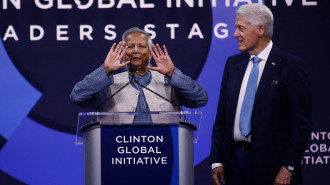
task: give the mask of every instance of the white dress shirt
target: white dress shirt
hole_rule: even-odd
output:
[[[238,99],[238,101],[235,116],[234,124],[233,139],[238,142],[241,141],[251,141],[251,135],[248,135],[248,137],[245,137],[241,132],[239,128],[239,123],[241,110],[244,97],[249,77],[253,67],[253,63],[252,59],[255,55],[251,54],[249,63],[248,63],[242,82]],[[259,64],[259,71],[258,76],[257,87],[258,89],[259,82],[261,78],[265,65],[273,45],[272,41],[270,41],[270,42],[266,48],[256,56],[258,57],[262,59],[262,60]]]

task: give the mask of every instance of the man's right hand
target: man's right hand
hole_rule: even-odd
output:
[[[225,184],[224,170],[222,166],[221,166],[214,168],[212,171],[212,178],[214,185],[217,185]],[[219,178],[220,176],[220,180],[219,182]],[[221,184],[220,183],[221,181]]]
[[[116,47],[116,43],[114,43],[111,47],[111,48],[106,57],[103,65],[106,73],[108,74],[121,68],[127,65],[130,61],[126,61],[122,63],[121,64],[121,59],[122,59],[125,53],[127,48],[126,43],[119,42],[119,43]]]

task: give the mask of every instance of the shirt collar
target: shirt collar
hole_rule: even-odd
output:
[[[273,45],[273,43],[274,42],[270,41],[266,48],[261,52],[257,55],[257,56],[263,60],[263,61],[267,61],[269,55]],[[250,56],[250,60],[256,55],[251,54]]]
[[[139,75],[135,76],[135,79],[141,84],[145,86],[148,86],[150,83],[152,78],[150,70],[149,73],[143,75]],[[142,89],[143,88],[134,81],[132,81],[132,83],[133,87],[134,87],[138,90]],[[130,76],[129,74],[129,80],[133,79],[132,78],[131,74]]]

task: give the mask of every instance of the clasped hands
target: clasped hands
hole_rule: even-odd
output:
[[[148,66],[147,67],[171,78],[174,72],[174,65],[169,55],[165,45],[163,45],[163,51],[159,45],[159,44],[153,45],[155,44],[152,44],[152,48],[149,48],[149,51],[154,59],[156,64],[156,67]],[[130,63],[129,59],[128,61],[121,62],[124,56],[127,49],[126,43],[124,42],[119,42],[118,45],[115,43],[111,46],[110,50],[107,55],[104,62],[104,68],[107,74],[122,68]]]

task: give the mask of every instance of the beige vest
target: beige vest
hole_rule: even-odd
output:
[[[139,95],[139,91],[134,88],[134,87],[130,84],[110,99],[105,105],[102,111],[105,112],[135,112],[138,100]],[[169,100],[175,99],[174,91],[170,85],[165,84],[164,75],[161,74],[155,71],[151,70],[152,79],[150,84],[147,87],[157,93]],[[155,94],[147,89],[143,88],[143,91],[150,110],[151,112],[158,111],[177,111],[180,110],[170,103]],[[128,73],[125,72],[114,75],[114,84],[108,87],[108,97],[119,90],[122,87],[129,82]],[[121,119],[117,117],[110,121],[119,122],[121,124],[126,123],[128,124],[133,122],[134,115],[130,116],[123,116],[127,119]],[[164,122],[163,117],[161,120],[161,116],[151,115],[153,123]],[[170,122],[174,121],[172,119],[168,120]]]

